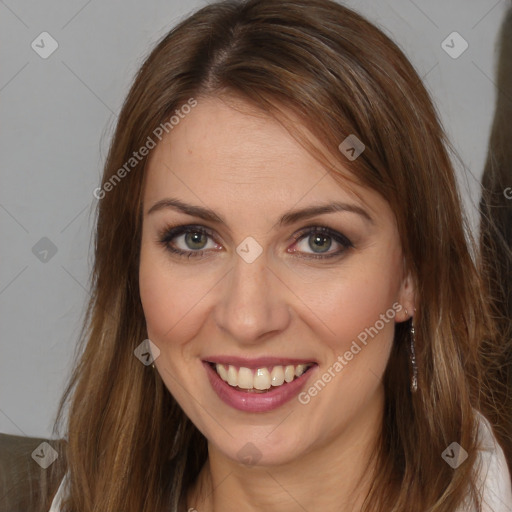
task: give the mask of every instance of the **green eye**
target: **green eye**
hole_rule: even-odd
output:
[[[307,246],[301,250],[295,249],[291,252],[295,252],[307,254],[306,258],[312,258],[323,259],[340,256],[349,248],[354,247],[350,240],[340,233],[323,226],[314,226],[296,235],[295,240],[295,245],[303,241],[307,241]],[[327,252],[331,247],[333,241],[342,247],[341,249],[329,253]],[[312,253],[307,252],[305,249],[311,249]]]

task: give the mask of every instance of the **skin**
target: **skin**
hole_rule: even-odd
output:
[[[198,98],[198,104],[157,146],[149,156],[143,199],[143,226],[140,267],[140,291],[149,337],[161,350],[155,365],[167,388],[208,441],[209,458],[194,486],[189,490],[187,507],[200,511],[341,511],[358,510],[371,482],[371,454],[379,434],[384,402],[382,379],[393,341],[394,323],[407,320],[414,307],[414,293],[410,276],[406,275],[395,218],[387,202],[374,191],[357,186],[358,196],[331,176],[280,124],[242,102],[229,104],[218,98]],[[248,413],[231,408],[219,399],[210,385],[201,361],[219,354],[253,357],[268,355],[316,360],[320,364],[310,382],[314,382],[346,351],[361,332],[372,325],[396,302],[403,309],[305,406],[295,398],[272,412]],[[276,222],[286,211],[337,200],[365,209],[372,221],[354,212],[325,213],[281,228]],[[213,237],[200,237],[193,241],[180,234],[170,244],[185,251],[206,250],[202,257],[190,258],[174,255],[159,242],[159,234],[169,226],[188,224],[205,226],[213,231]],[[147,213],[156,202],[169,197],[212,209],[226,220],[226,227],[168,208]],[[310,226],[325,226],[346,236],[354,246],[347,249],[331,238],[315,250],[313,234],[295,242],[291,236]],[[253,263],[246,263],[235,250],[248,235],[254,238],[264,251]],[[236,454],[249,441],[257,447],[261,457],[255,465],[243,465]],[[323,260],[306,258],[311,255],[343,251],[341,256]]]

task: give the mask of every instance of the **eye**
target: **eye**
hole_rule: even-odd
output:
[[[202,226],[189,225],[185,226],[179,226],[165,229],[160,235],[159,242],[169,251],[180,256],[193,257],[197,257],[202,256],[207,249],[218,248],[218,244],[212,244],[213,246],[208,247],[208,238],[213,236],[213,232]]]
[[[295,253],[297,252],[307,254],[307,256],[299,256],[308,259],[324,259],[341,256],[348,249],[353,247],[352,242],[342,234],[329,228],[322,226],[312,226],[294,235],[295,245],[299,247],[299,250],[293,248],[290,252]],[[335,244],[338,244],[341,248],[333,252],[328,252],[333,244],[333,239]],[[308,249],[313,251],[308,253]]]

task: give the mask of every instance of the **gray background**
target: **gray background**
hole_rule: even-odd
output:
[[[0,269],[0,432],[19,435],[50,437],[57,404],[71,370],[72,359],[88,295],[87,285],[91,266],[92,209],[96,200],[91,193],[98,184],[116,117],[134,74],[155,42],[188,13],[206,2],[175,0],[142,2],[114,0],[30,1],[0,0],[0,86],[2,178],[0,193],[1,264]],[[405,52],[419,72],[432,95],[446,130],[465,165],[457,167],[462,193],[474,230],[477,226],[476,206],[479,199],[479,182],[484,166],[496,95],[495,85],[496,39],[510,0],[413,0],[355,0],[344,2],[381,27]],[[455,60],[444,51],[440,44],[455,30],[470,44],[462,55]],[[56,51],[44,60],[31,46],[33,41],[46,51],[50,48],[48,38],[43,44],[38,36],[46,31],[59,43]]]

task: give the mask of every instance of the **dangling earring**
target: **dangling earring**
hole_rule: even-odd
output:
[[[410,337],[411,364],[412,368],[411,392],[415,393],[418,388],[418,384],[417,375],[418,371],[417,367],[415,349],[415,331],[413,319],[413,316],[411,316]]]
[[[410,317],[411,322],[410,329],[410,344],[408,348],[408,351],[410,355],[411,366],[412,368],[411,384],[410,388],[412,393],[416,392],[418,387],[417,376],[417,369],[415,349],[415,330],[413,320],[413,316]],[[405,314],[408,315],[407,309],[405,309]]]

